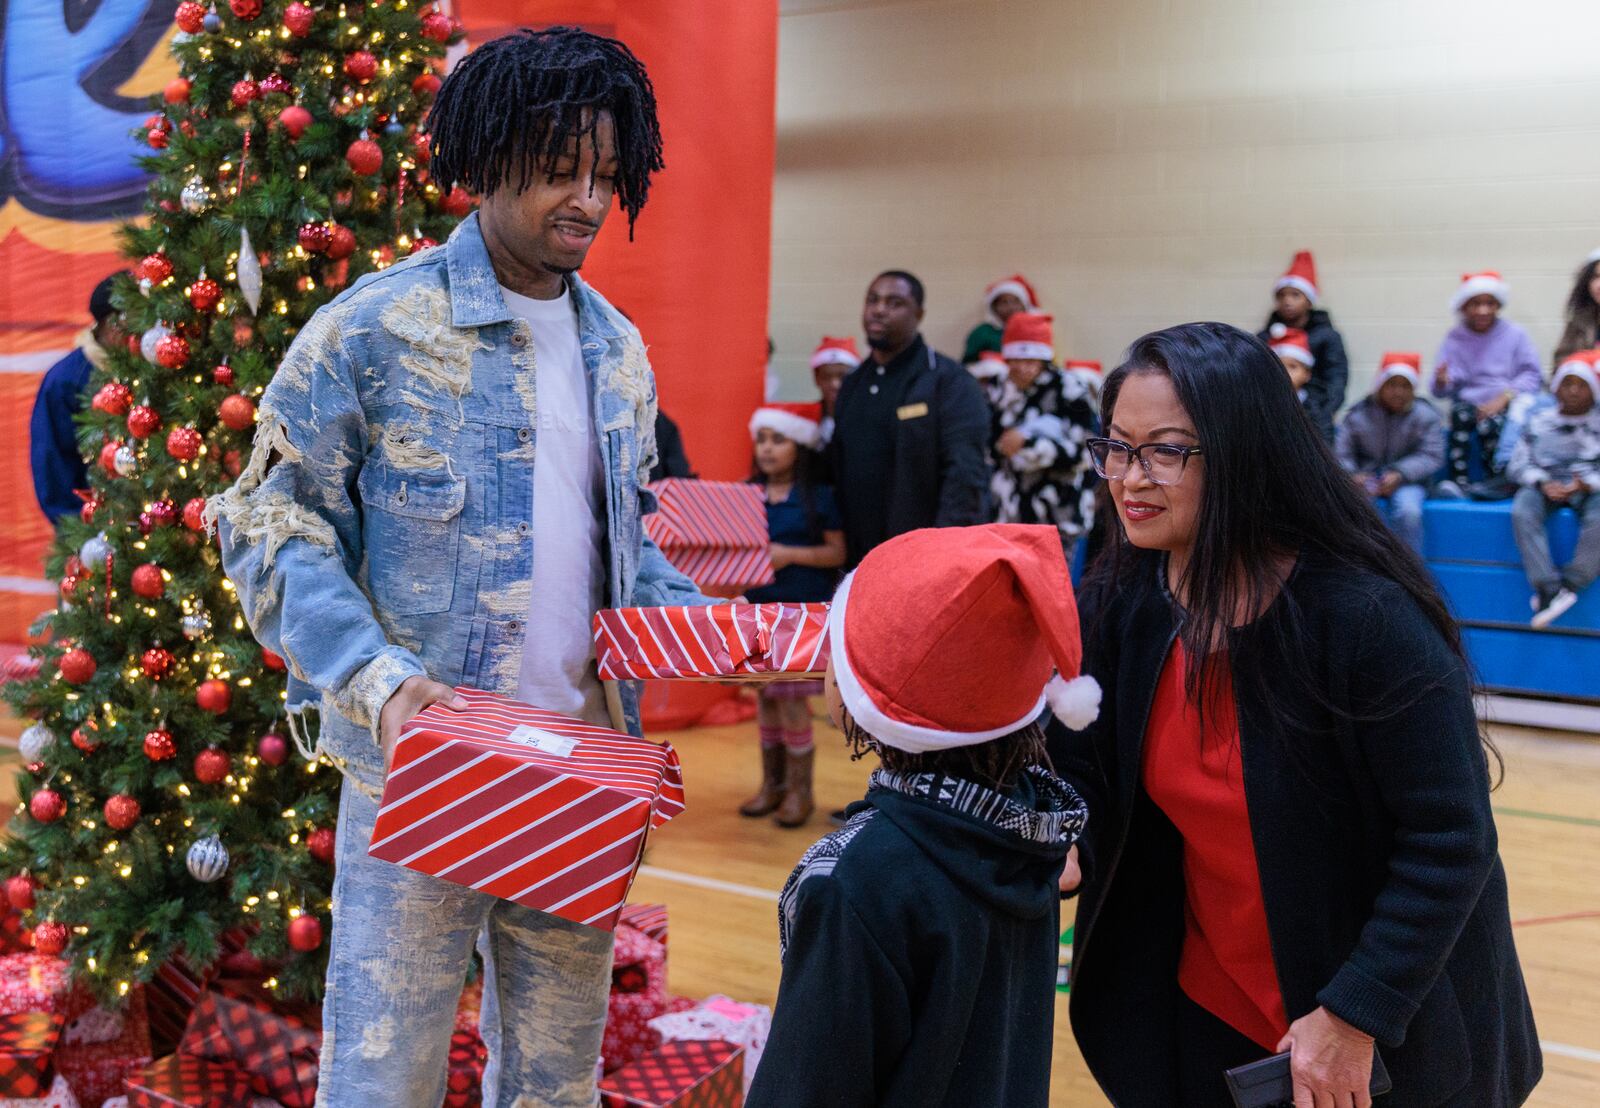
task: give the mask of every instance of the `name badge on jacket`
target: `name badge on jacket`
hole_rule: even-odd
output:
[[[899,420],[904,421],[924,417],[929,414],[928,404],[924,402],[919,402],[902,406],[897,409],[897,416]]]

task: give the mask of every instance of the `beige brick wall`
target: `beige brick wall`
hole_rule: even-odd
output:
[[[928,336],[953,356],[979,315],[982,285],[1016,269],[1030,276],[1057,317],[1059,351],[1112,363],[1132,337],[1159,326],[1206,317],[1257,328],[1270,307],[1271,285],[1297,247],[1314,249],[1327,305],[1349,344],[1356,395],[1383,349],[1421,349],[1429,359],[1450,323],[1448,300],[1463,269],[1500,268],[1513,286],[1509,316],[1528,326],[1546,354],[1554,344],[1574,270],[1600,242],[1600,0],[782,0],[779,83],[771,323],[785,396],[809,395],[807,356],[820,333],[858,333],[861,296],[872,273],[892,266],[915,270],[929,285]]]

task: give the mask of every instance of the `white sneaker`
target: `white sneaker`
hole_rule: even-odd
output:
[[[1459,484],[1452,480],[1447,479],[1436,483],[1431,495],[1433,499],[1446,500],[1461,500],[1466,498],[1466,494]]]
[[[1573,607],[1578,599],[1577,594],[1566,588],[1562,588],[1549,602],[1546,606],[1537,612],[1531,621],[1531,626],[1540,629],[1545,628]]]

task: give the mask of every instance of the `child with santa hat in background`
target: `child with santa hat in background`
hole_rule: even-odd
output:
[[[1303,250],[1296,253],[1287,271],[1276,280],[1274,288],[1274,309],[1258,336],[1270,345],[1276,328],[1298,329],[1306,334],[1308,351],[1312,357],[1311,374],[1305,385],[1304,404],[1315,425],[1330,444],[1334,441],[1334,417],[1344,403],[1348,374],[1348,362],[1342,338],[1333,325],[1330,314],[1319,306],[1321,296],[1314,259],[1310,251]]]
[[[985,290],[983,302],[987,319],[972,329],[967,338],[962,362],[970,367],[975,365],[984,351],[1000,352],[1006,322],[1018,312],[1039,310],[1039,301],[1031,283],[1019,273],[992,282]]]
[[[1339,427],[1336,450],[1341,465],[1375,501],[1382,501],[1389,523],[1418,555],[1422,555],[1423,507],[1429,488],[1444,463],[1443,420],[1435,408],[1416,394],[1421,384],[1421,354],[1410,352],[1389,352],[1384,355],[1370,394],[1350,409]]]
[[[1086,819],[1085,805],[1074,790],[1047,768],[1040,719],[1047,706],[1069,726],[1084,727],[1098,714],[1099,687],[1082,676],[1077,612],[1059,532],[1046,526],[992,525],[908,532],[875,548],[840,587],[829,615],[828,708],[857,756],[878,756],[865,799],[850,807],[846,824],[808,849],[782,891],[779,908],[783,972],[772,1028],[747,1103],[750,1108],[874,1105],[883,1108],[967,1108],[974,1105],[1044,1106],[1049,1098],[1061,876]]]

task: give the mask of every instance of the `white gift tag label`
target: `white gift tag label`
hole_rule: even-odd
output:
[[[560,735],[528,725],[521,725],[512,730],[506,737],[508,741],[523,745],[557,757],[566,758],[570,756],[580,743],[579,739]]]

